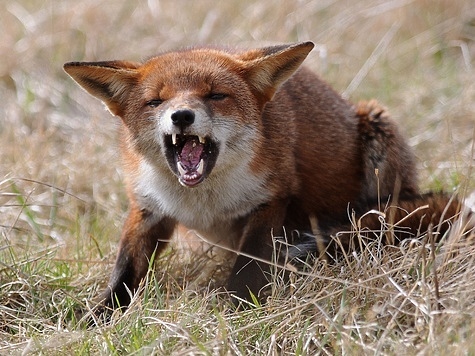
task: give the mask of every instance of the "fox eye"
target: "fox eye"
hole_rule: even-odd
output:
[[[221,93],[212,93],[210,94],[209,94],[208,98],[212,100],[216,100],[217,101],[225,99],[228,95]]]
[[[154,108],[160,105],[163,101],[160,99],[153,99],[148,101],[147,100],[146,105],[151,107]]]

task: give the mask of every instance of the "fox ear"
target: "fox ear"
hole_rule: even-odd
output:
[[[279,86],[289,78],[300,66],[314,46],[313,42],[303,42],[298,44],[274,46],[263,48],[243,53],[240,57],[246,64],[247,69],[246,72],[247,78],[251,84],[259,93],[263,95],[266,101],[271,100]]]
[[[132,87],[137,83],[139,63],[124,61],[107,61],[103,62],[74,62],[66,63],[63,68],[79,85],[92,95],[103,101],[114,115],[122,116],[126,97]]]

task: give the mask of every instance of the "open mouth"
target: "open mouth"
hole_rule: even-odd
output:
[[[208,176],[215,164],[217,156],[217,144],[205,137],[190,135],[173,134],[165,136],[165,141],[167,148],[167,159],[169,164],[172,169],[178,176],[179,182],[183,185],[189,187],[194,187],[200,183]]]

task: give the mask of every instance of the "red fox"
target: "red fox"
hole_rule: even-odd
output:
[[[419,195],[413,154],[383,107],[374,101],[351,105],[316,75],[301,65],[314,46],[311,41],[249,50],[236,50],[205,47],[163,53],[142,63],[126,61],[73,62],[64,64],[65,71],[88,92],[104,102],[112,114],[121,118],[121,149],[130,208],[123,230],[116,262],[108,287],[100,298],[102,307],[126,307],[130,302],[129,291],[135,291],[147,271],[151,257],[162,252],[178,223],[192,229],[218,244],[235,249],[238,255],[229,278],[228,288],[236,304],[258,295],[268,282],[266,277],[274,251],[273,236],[284,236],[285,231],[312,232],[311,219],[316,219],[323,234],[348,225],[348,206],[360,214],[395,194],[401,207],[412,211],[420,204],[429,204],[429,212],[413,214],[406,222],[413,232],[427,230],[429,225],[454,216],[460,211],[460,204],[441,194]],[[380,222],[366,219],[370,227]],[[440,231],[446,231],[449,225],[445,222]]]

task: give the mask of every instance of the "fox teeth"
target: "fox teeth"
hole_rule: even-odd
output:
[[[196,172],[200,175],[202,175],[204,170],[204,160],[202,159],[200,159],[200,161],[197,167],[196,168]],[[183,176],[188,172],[182,167],[181,163],[178,163],[177,166],[178,171],[181,176]]]
[[[178,170],[180,174],[180,176],[182,176],[186,174],[186,172],[182,166],[181,167],[181,163],[178,163],[177,166]]]
[[[199,164],[197,168],[197,172],[200,176],[201,175],[203,174],[204,165],[204,163],[203,159],[200,159],[200,160]]]
[[[176,145],[177,141],[177,135],[178,134],[175,133],[171,134],[172,140],[173,145]],[[204,137],[198,136],[199,140],[199,141],[201,144],[205,144],[206,143],[206,139]]]

